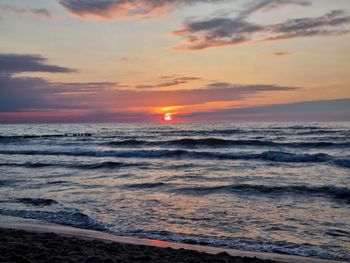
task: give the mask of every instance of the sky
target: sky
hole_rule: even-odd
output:
[[[256,121],[350,121],[350,0],[103,0],[0,0],[0,123],[95,122],[162,122],[164,114],[171,114],[173,122]]]

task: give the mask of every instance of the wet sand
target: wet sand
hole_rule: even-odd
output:
[[[69,262],[106,263],[121,262],[125,263],[138,262],[162,262],[166,263],[187,262],[191,263],[210,262],[255,263],[272,263],[276,261],[264,260],[253,258],[234,257],[224,252],[214,255],[201,252],[182,249],[177,250],[170,248],[163,248],[140,245],[135,245],[95,240],[86,240],[74,237],[68,237],[62,236],[52,233],[39,233],[29,232],[22,230],[4,229],[0,229],[0,262]]]
[[[130,237],[117,236],[102,232],[75,228],[60,225],[50,224],[35,220],[20,219],[9,217],[0,217],[0,262],[86,262],[97,263],[101,262],[108,263],[155,262],[172,263],[189,262],[193,263],[200,262],[219,262],[226,263],[231,262],[238,263],[271,263],[275,262],[288,263],[304,262],[307,263],[331,263],[340,261],[333,261],[269,253],[264,253],[243,251],[177,243]]]

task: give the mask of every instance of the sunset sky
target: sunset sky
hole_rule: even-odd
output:
[[[167,113],[173,114],[174,120],[179,122],[210,121],[305,120],[309,121],[328,120],[350,120],[350,0],[131,0],[0,0],[0,123],[43,122],[158,122]]]

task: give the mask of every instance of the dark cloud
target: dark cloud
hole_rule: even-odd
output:
[[[163,107],[171,105],[195,105],[209,102],[230,101],[242,100],[260,94],[267,92],[275,92],[288,91],[296,89],[295,87],[287,87],[271,85],[236,85],[228,83],[212,83],[202,88],[190,89],[168,90],[131,90],[119,89],[118,83],[100,82],[102,83],[60,83],[50,82],[41,78],[17,77],[6,75],[1,75],[0,80],[1,93],[0,100],[0,111],[4,112],[19,111],[26,111],[36,109],[76,109],[93,110],[116,109],[125,111],[129,108],[142,107]]]
[[[221,82],[212,83],[200,88],[191,88],[172,90],[151,90],[121,89],[125,86],[110,82],[72,83],[62,83],[52,82],[42,78],[16,76],[16,73],[27,72],[71,72],[71,69],[44,64],[45,60],[42,56],[37,56],[6,54],[8,55],[0,55],[2,74],[0,74],[0,87],[1,91],[0,102],[0,123],[2,117],[7,118],[25,116],[35,116],[28,113],[35,111],[41,113],[50,112],[54,115],[60,111],[65,111],[60,118],[69,119],[69,112],[88,112],[92,122],[95,113],[108,111],[130,113],[130,115],[124,114],[125,119],[133,120],[131,109],[150,107],[162,107],[174,105],[194,105],[212,102],[236,101],[246,99],[269,92],[278,92],[295,90],[295,87],[287,87],[272,85],[236,85],[231,83]],[[196,77],[184,76],[163,76],[161,81],[157,86],[162,87],[173,86],[201,79]],[[22,114],[13,115],[14,112]]]
[[[73,107],[77,106],[63,101],[59,101],[56,99],[69,94],[80,94],[96,92],[110,89],[118,85],[117,83],[102,82],[98,83],[57,83],[48,81],[42,78],[28,77],[18,77],[16,73],[33,72],[68,73],[75,72],[74,70],[64,67],[46,64],[47,59],[41,56],[35,55],[11,54],[0,54],[0,89],[1,93],[0,100],[0,111],[13,111],[37,108],[60,108]]]
[[[0,112],[0,123],[6,124],[23,123],[92,123],[123,123],[150,122],[155,122],[160,120],[159,115],[151,114],[146,112],[134,111],[135,112],[119,111],[95,110],[96,111],[82,110],[71,110],[73,109],[65,110],[61,109],[54,112],[50,111],[41,111],[19,112]]]
[[[84,101],[89,101],[96,104],[103,105],[108,108],[116,107],[120,107],[121,109],[139,107],[163,107],[175,105],[194,105],[212,102],[218,102],[243,100],[246,99],[269,92],[282,92],[291,91],[297,89],[296,87],[287,87],[272,85],[240,85],[228,84],[221,87],[219,83],[215,89],[213,84],[198,88],[170,90],[114,90],[110,92],[105,92],[97,94],[90,94],[84,95]]]
[[[162,76],[161,79],[166,79],[166,81],[161,82],[157,84],[151,85],[136,85],[135,88],[138,89],[149,89],[158,88],[175,86],[188,83],[192,81],[201,80],[201,78],[195,77],[180,77],[166,76]]]
[[[185,120],[210,122],[225,121],[303,121],[350,121],[350,117],[348,113],[350,110],[350,98],[348,99],[329,100],[317,101],[312,101],[284,104],[255,107],[229,109],[207,112],[200,112],[182,115],[178,116],[179,119]],[[140,111],[110,111],[106,110],[80,111],[69,110],[69,112],[58,112],[61,113],[52,115],[48,114],[40,114],[28,112],[22,113],[18,111],[15,115],[12,113],[0,113],[0,123],[29,123],[33,122],[37,123],[64,122],[78,123],[95,122],[142,122],[149,121],[153,122],[158,121],[160,116]]]
[[[157,87],[153,85],[138,84],[140,85],[136,85],[135,88],[138,89],[151,89]]]
[[[29,11],[33,14],[44,17],[49,18],[53,18],[53,13],[50,11],[46,9],[32,9]]]
[[[278,52],[273,52],[272,55],[277,56],[288,56],[292,54],[290,52],[280,51],[276,51]]]
[[[265,11],[278,8],[285,5],[294,4],[304,6],[310,5],[309,1],[287,0],[260,0],[246,5],[244,9],[234,18],[224,17],[215,17],[203,20],[192,20],[186,21],[182,29],[172,32],[173,35],[185,38],[183,43],[172,48],[176,50],[198,50],[215,47],[235,45],[255,41],[269,41],[311,36],[333,36],[346,34],[350,31],[340,27],[350,23],[350,16],[342,10],[334,10],[322,16],[309,18],[290,19],[282,23],[267,25],[260,25],[252,23],[246,20],[252,14],[259,11]]]
[[[283,87],[271,85],[248,85],[244,86],[240,85],[214,83],[205,87],[198,89],[169,90],[165,91],[149,90],[144,91],[130,90],[122,90],[115,88],[118,84],[110,83],[52,83],[40,78],[26,78],[7,76],[0,76],[0,85],[1,89],[0,104],[0,122],[7,122],[19,117],[18,122],[35,121],[103,121],[145,121],[156,120],[152,115],[139,113],[135,113],[131,108],[154,107],[163,107],[171,105],[193,105],[211,102],[244,100],[266,92],[278,92],[294,90],[296,88],[290,87]],[[85,111],[89,113],[77,116],[73,115],[75,111]],[[52,118],[43,117],[40,113],[45,113],[52,114]],[[56,113],[62,111],[66,112],[59,117]],[[13,115],[12,112],[23,113],[23,119],[21,114]],[[31,112],[40,112],[38,114],[27,115]],[[110,113],[105,113],[108,108]]]
[[[63,73],[68,73],[75,72],[75,70],[64,67],[53,65],[46,64],[47,59],[41,56],[35,55],[8,54],[0,54],[0,74],[12,74],[26,72],[40,72]]]
[[[218,89],[216,88],[232,88],[233,86],[233,84],[224,82],[214,82],[209,84],[208,83],[207,88],[211,89],[214,88]]]
[[[197,120],[216,121],[220,120],[243,121],[249,120],[252,121],[350,121],[350,115],[347,113],[350,112],[350,98],[345,99],[312,101],[273,105],[254,107],[236,108],[220,110],[208,112],[200,112],[188,114],[184,117]]]
[[[159,83],[156,87],[166,87],[175,86],[188,83],[188,82],[196,80],[199,80],[199,78],[191,77],[178,77],[173,79],[172,79],[168,81]]]
[[[342,10],[334,10],[324,15],[313,18],[304,18],[288,20],[286,22],[273,25],[266,28],[269,30],[278,35],[266,38],[266,40],[278,40],[309,36],[314,36],[341,35],[349,32],[349,30],[345,30],[338,27],[350,23],[350,15],[348,15]]]
[[[60,83],[50,82],[42,78],[24,77],[16,77],[4,74],[6,75],[0,75],[0,89],[1,93],[0,100],[0,111],[5,112],[25,110],[36,109],[54,109],[79,108],[83,104],[76,99],[73,104],[67,97],[77,95],[82,96],[85,94],[97,93],[111,89],[117,85],[117,83],[110,83],[106,82],[96,83]]]
[[[209,20],[199,21],[186,22],[184,29],[177,31],[173,32],[173,34],[179,36],[183,36],[187,39],[184,45],[178,47],[175,49],[189,49],[187,50],[196,49],[204,49],[209,47],[231,45],[240,44],[249,41],[251,38],[251,34],[261,31],[263,27],[244,21],[235,19],[225,18],[213,18]]]
[[[19,8],[8,5],[4,5],[0,4],[0,10],[4,11],[8,11],[16,13],[22,15],[33,15],[40,16],[45,18],[49,18],[49,19],[53,18],[53,13],[49,10],[41,8],[40,9],[30,8]]]
[[[0,88],[1,92],[0,101],[0,112],[15,111],[21,109],[40,108],[44,107],[48,107],[50,103],[42,98],[44,97],[40,93],[40,89],[45,86],[46,83],[47,82],[40,78],[15,78],[11,76],[0,75]]]
[[[125,122],[128,123],[133,122],[131,123],[138,122],[153,122],[159,120],[159,116],[145,112],[136,111],[132,112],[122,111],[114,111],[100,110],[96,110],[98,111],[93,111],[83,115],[84,116],[75,117],[69,119],[70,122],[75,122],[73,123],[79,122],[83,123],[90,122],[98,122],[102,123],[111,122],[117,122],[121,123]],[[66,119],[67,121],[67,116]]]
[[[228,83],[212,83],[202,88],[194,89],[166,90],[161,91],[155,90],[147,90],[143,91],[118,89],[118,84],[105,82],[97,83],[58,83],[50,82],[41,78],[15,77],[14,76],[0,76],[1,97],[0,98],[0,111],[6,112],[17,111],[24,111],[34,109],[76,109],[74,108],[94,110],[117,107],[121,109],[132,107],[162,107],[172,105],[191,105],[217,101],[232,101],[244,99],[265,92],[273,92],[294,90],[294,87],[286,87],[271,85],[236,85]]]
[[[199,2],[208,2],[206,3],[224,1],[226,0],[61,0],[58,2],[71,13],[84,18],[92,17],[108,19],[114,19],[133,18],[137,17],[142,18],[146,18],[162,14],[180,5],[187,5]]]
[[[166,82],[159,83],[158,86],[159,87],[167,87],[176,86],[182,84],[184,84],[188,82],[187,80],[175,79],[174,80]]]
[[[257,12],[262,11],[262,12],[271,10],[279,8],[288,5],[293,5],[310,6],[312,2],[305,0],[256,0],[252,2],[247,4],[246,4],[244,9],[240,12],[236,19],[240,19],[240,20],[248,18],[251,15]]]
[[[57,83],[51,82],[50,85],[51,90],[55,89],[59,92],[77,92],[81,93],[86,92],[99,92],[103,90],[113,89],[117,87],[120,87],[117,82],[99,82],[79,83]]]

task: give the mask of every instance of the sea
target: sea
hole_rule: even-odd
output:
[[[123,235],[252,251],[270,252],[329,259],[350,260],[350,123],[340,122],[316,123],[238,123],[194,124],[165,123],[151,124],[64,124],[0,125],[0,215],[36,219],[48,222]]]

